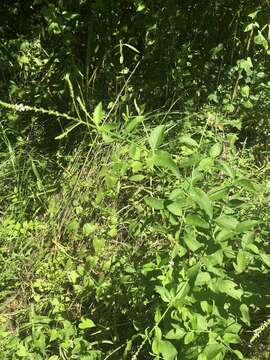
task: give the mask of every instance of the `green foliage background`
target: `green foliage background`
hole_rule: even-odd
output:
[[[2,359],[143,359],[199,359],[269,359],[269,198],[270,190],[269,167],[269,73],[270,9],[268,0],[163,1],[73,0],[64,1],[36,0],[3,2],[0,14],[0,173],[2,185],[0,189],[0,260],[1,264],[0,285],[1,312],[0,319],[0,353]]]

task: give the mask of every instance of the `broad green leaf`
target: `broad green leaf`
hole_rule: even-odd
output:
[[[207,170],[213,167],[214,163],[214,160],[213,159],[208,157],[209,158],[205,158],[200,161],[198,167],[196,168],[200,171],[203,170]]]
[[[235,232],[225,229],[223,229],[217,234],[216,239],[217,242],[221,242],[226,241],[231,239],[235,236]]]
[[[102,108],[102,104],[101,102],[95,107],[93,115],[93,119],[94,123],[98,126],[99,125],[101,121],[104,116],[104,112]]]
[[[181,136],[179,140],[181,144],[182,143],[183,143],[192,147],[197,147],[199,146],[197,142],[195,140],[188,136]]]
[[[186,232],[184,236],[184,241],[186,245],[190,250],[194,252],[203,246],[203,244],[202,244],[196,240],[195,236],[191,235],[191,234]]]
[[[170,342],[166,340],[160,340],[158,346],[159,352],[162,356],[164,360],[176,360],[178,352],[174,345]]]
[[[209,154],[211,158],[215,158],[219,156],[222,153],[223,147],[221,143],[217,143],[215,144],[211,147],[211,148],[209,152]]]
[[[197,276],[195,283],[195,286],[201,286],[209,284],[211,281],[211,277],[209,273],[207,272],[200,271]]]
[[[160,125],[153,129],[149,137],[149,141],[150,145],[153,150],[157,149],[162,143],[164,138],[165,127],[164,125]]]
[[[20,357],[24,358],[29,356],[30,355],[27,349],[23,344],[19,344],[18,350],[17,350],[16,354]]]
[[[213,208],[210,200],[206,193],[202,190],[197,188],[193,188],[190,192],[190,197],[191,197],[193,201],[195,201],[200,208],[205,211],[206,215],[211,219],[213,218]]]
[[[247,266],[247,261],[245,253],[243,250],[240,250],[237,255],[235,268],[238,274],[240,274],[244,272]]]
[[[251,180],[247,179],[240,179],[235,182],[236,185],[240,186],[246,190],[250,191],[251,192],[257,191],[256,190],[256,189],[254,185]]]
[[[170,170],[175,176],[180,177],[180,173],[178,168],[171,156],[167,151],[159,150],[155,152],[154,158],[154,162],[156,166]]]
[[[241,88],[240,90],[242,95],[246,97],[248,97],[250,92],[250,89],[248,85],[246,85],[242,87]]]
[[[96,228],[96,224],[92,223],[85,223],[83,226],[83,234],[86,235],[86,236],[91,234],[95,232]]]
[[[263,262],[269,267],[270,267],[270,255],[268,254],[262,254],[260,255]]]
[[[175,189],[170,193],[169,197],[169,201],[170,199],[171,201],[179,199],[184,201],[185,197],[185,195],[182,189]]]
[[[183,202],[182,204],[181,200],[177,200],[173,202],[172,203],[167,205],[167,209],[173,214],[177,216],[181,216],[182,214]]]
[[[211,343],[213,344],[208,344],[203,351],[203,354],[206,358],[206,360],[213,360],[217,358],[220,353],[225,352],[225,348],[224,345],[217,343]]]
[[[241,289],[236,289],[237,285],[237,284],[230,280],[218,278],[216,285],[216,290],[218,290],[218,292],[227,294],[227,295],[236,299],[239,300],[243,294],[243,290]]]
[[[230,178],[234,179],[235,175],[235,171],[232,168],[226,161],[222,160],[218,160],[218,162],[221,168],[225,175],[229,176]]]
[[[185,222],[189,225],[190,225],[201,228],[207,229],[209,228],[209,224],[203,219],[200,216],[196,215],[188,215],[187,217],[186,215]]]
[[[249,309],[247,305],[245,304],[241,304],[240,309],[242,315],[242,319],[245,324],[249,326],[250,326],[250,322]]]
[[[145,176],[141,174],[136,174],[138,175],[134,175],[129,178],[130,181],[138,182],[142,181],[145,177]]]
[[[100,254],[103,250],[105,245],[105,239],[101,237],[94,237],[92,241],[93,242],[93,246],[96,254]]]
[[[258,45],[261,45],[267,50],[269,46],[268,43],[267,39],[266,39],[262,33],[258,30],[258,36],[257,34],[254,38],[254,43]]]
[[[194,153],[194,154],[188,157],[183,158],[179,163],[179,167],[181,168],[185,168],[195,166],[201,161],[202,157],[200,154]]]
[[[161,286],[155,286],[155,290],[160,296],[163,301],[167,303],[170,303],[172,299],[172,295],[170,293],[165,287]]]
[[[160,199],[148,196],[144,200],[147,205],[152,208],[157,210],[161,210],[164,209],[164,201]]]
[[[91,319],[87,318],[82,318],[80,324],[79,323],[79,328],[83,330],[86,329],[92,328],[96,326],[94,322]]]
[[[184,300],[184,299],[188,293],[190,289],[189,283],[187,282],[185,282],[181,284],[177,289],[176,296],[175,295],[175,300],[179,301],[177,302]]]
[[[184,330],[177,326],[177,327],[168,331],[164,337],[169,340],[179,340],[183,338],[185,336],[186,332]],[[173,323],[172,325],[174,325]]]
[[[137,126],[139,124],[143,122],[144,118],[144,116],[136,116],[136,117],[129,121],[124,130],[124,132],[126,135],[131,133]]]
[[[238,220],[232,216],[228,215],[222,215],[215,220],[218,225],[222,228],[224,228],[228,230],[235,230],[236,227],[238,223]]]
[[[224,199],[227,197],[229,191],[229,187],[226,186],[226,187],[217,188],[212,190],[208,195],[211,201],[219,200]]]
[[[237,225],[235,229],[236,231],[242,233],[240,232],[244,232],[250,230],[255,227],[258,223],[258,221],[254,220],[247,220],[242,222],[241,222]]]

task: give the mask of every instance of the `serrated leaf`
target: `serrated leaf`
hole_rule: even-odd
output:
[[[223,147],[221,143],[217,143],[215,144],[211,147],[211,148],[209,152],[209,154],[211,158],[215,158],[219,156],[222,153]]]
[[[186,245],[190,250],[194,252],[196,251],[204,245],[200,243],[200,242],[196,240],[195,236],[191,235],[191,234],[186,232],[184,236],[184,241]]]
[[[96,326],[94,322],[91,319],[87,318],[82,318],[80,324],[79,323],[79,328],[83,330],[86,329],[92,328]]]
[[[154,158],[154,162],[156,166],[170,170],[175,176],[180,177],[180,173],[178,168],[171,156],[167,151],[159,150],[157,151],[156,152]]]
[[[194,188],[192,190],[191,188],[190,195],[191,199],[196,202],[199,207],[205,212],[207,216],[211,219],[213,218],[213,208],[210,200],[206,193],[203,190]]]
[[[151,131],[151,133],[149,137],[149,141],[150,145],[153,150],[157,149],[162,143],[164,138],[165,126],[163,125],[159,125]]]
[[[164,201],[160,199],[148,196],[144,200],[147,205],[152,208],[157,210],[161,210],[164,209]]]
[[[186,224],[201,228],[207,229],[209,228],[209,224],[203,219],[200,216],[196,215],[187,215],[185,219]]]
[[[229,230],[235,230],[236,227],[238,223],[238,220],[232,216],[228,215],[222,215],[215,220],[218,225],[222,228]]]

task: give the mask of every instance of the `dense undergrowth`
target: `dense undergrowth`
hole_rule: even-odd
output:
[[[72,0],[66,1],[28,0],[3,4],[4,12],[0,14],[0,33],[3,39],[0,45],[0,300],[0,359],[95,360],[159,360],[232,360],[236,359],[269,360],[270,301],[269,280],[270,257],[269,242],[270,206],[269,125],[269,46],[269,1],[248,1],[220,0],[207,4],[194,0],[178,2],[169,0],[157,1],[109,1]]]
[[[1,220],[1,254],[3,267],[1,273],[1,353],[3,359],[151,359],[224,359],[250,359],[254,342],[260,343],[260,330],[253,332],[267,320],[270,255],[268,250],[269,222],[269,167],[266,163],[256,164],[252,150],[245,147],[239,140],[232,121],[210,107],[193,114],[168,113],[143,115],[138,108],[137,116],[123,115],[125,121],[104,123],[105,114],[100,103],[92,115],[87,115],[91,141],[83,142],[71,155],[57,161],[64,166],[57,173],[57,179],[50,175],[50,161],[24,153],[27,143],[19,146],[20,151],[10,148],[9,160],[3,158],[1,171],[6,182],[1,195],[10,204]],[[13,181],[16,193],[7,195]]]

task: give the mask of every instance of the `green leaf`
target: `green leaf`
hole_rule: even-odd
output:
[[[157,348],[158,350],[158,354],[161,354],[164,360],[176,360],[177,358],[178,351],[177,350],[172,343],[166,340],[160,340],[159,339]]]
[[[206,215],[211,219],[213,218],[213,208],[210,200],[206,193],[203,190],[194,188],[190,190],[190,196],[193,201],[195,201],[200,208],[205,211]]]
[[[235,173],[233,169],[231,167],[226,161],[222,160],[218,160],[218,162],[221,168],[225,175],[229,176],[230,178],[234,179],[235,175]]]
[[[244,272],[247,266],[247,260],[244,251],[240,250],[237,255],[236,261],[236,265],[235,268],[238,274],[240,274]]]
[[[196,215],[188,215],[187,217],[186,215],[185,222],[189,225],[190,225],[201,228],[207,229],[209,228],[209,224],[203,219],[200,216]]]
[[[247,231],[255,227],[258,223],[258,221],[254,220],[247,220],[242,222],[241,222],[236,226],[235,230],[240,233],[243,232]]]
[[[243,294],[243,290],[241,289],[236,289],[237,285],[237,284],[230,280],[218,278],[216,285],[216,289],[221,293],[224,293],[231,297],[236,298],[234,299],[240,300],[240,299]]]
[[[93,246],[96,254],[100,254],[103,250],[105,245],[105,239],[100,237],[94,237],[92,241],[93,242]]]
[[[225,348],[222,344],[216,343],[211,343],[213,344],[209,344],[204,348],[203,353],[203,354],[206,358],[206,360],[211,360],[216,359],[218,355],[220,355],[223,351],[224,353]]]
[[[186,232],[184,236],[184,241],[186,245],[190,250],[194,252],[203,246],[203,244],[202,244],[196,240],[195,236],[191,235],[190,233]]]
[[[215,220],[218,225],[222,228],[224,228],[228,230],[235,230],[236,227],[238,223],[238,220],[232,216],[228,215],[222,215]]]
[[[267,40],[262,33],[258,30],[258,36],[257,34],[254,38],[254,43],[258,45],[262,45],[265,49],[266,51],[268,48],[268,42]]]
[[[251,180],[245,179],[240,179],[235,182],[236,185],[240,186],[246,190],[251,192],[255,192],[256,190],[255,186],[254,185]]]
[[[83,330],[86,329],[92,328],[96,326],[94,322],[91,319],[87,318],[82,318],[80,324],[79,323],[79,328]]]
[[[214,160],[213,159],[208,157],[209,158],[205,158],[201,160],[197,168],[199,171],[204,170],[208,170],[213,167],[214,163]]]
[[[223,147],[221,143],[217,143],[215,144],[211,147],[211,148],[209,152],[209,154],[211,158],[215,158],[219,156],[222,153]]]
[[[26,356],[30,355],[28,351],[24,345],[20,344],[19,343],[19,348],[16,353],[19,357],[28,357]]]
[[[247,305],[245,304],[241,304],[240,309],[242,316],[242,318],[241,318],[246,325],[250,326],[250,322],[249,309]]]
[[[269,267],[270,267],[270,255],[268,254],[262,254],[260,255],[263,262]]]
[[[241,88],[240,90],[242,95],[246,97],[248,97],[250,92],[250,89],[248,85],[246,85],[242,87]]]
[[[146,204],[147,205],[152,208],[157,210],[161,210],[164,209],[164,201],[160,199],[148,196],[149,197],[144,198],[144,200]]]
[[[172,160],[171,156],[167,151],[159,150],[155,152],[154,158],[154,162],[156,166],[170,170],[175,176],[180,177],[180,173],[178,168],[174,161]]]
[[[129,178],[130,181],[138,182],[142,181],[145,177],[145,176],[141,174],[136,174],[138,175],[134,175]]]
[[[144,116],[137,116],[134,118],[129,122],[128,123],[124,130],[124,132],[126,135],[131,133],[137,126],[139,124],[143,122],[144,118]]]
[[[167,303],[171,302],[172,298],[172,296],[168,290],[165,287],[161,286],[157,286],[159,285],[155,286],[155,290],[160,296],[163,301]]]
[[[169,340],[178,340],[182,339],[185,335],[186,334],[185,331],[176,325],[176,328],[174,329],[169,330],[164,337]],[[174,325],[176,324],[171,324]]]
[[[164,138],[165,127],[164,125],[160,125],[153,129],[150,135],[149,140],[150,145],[153,150],[157,149],[162,143]]]
[[[182,204],[181,200],[177,200],[172,203],[168,205],[167,204],[167,209],[173,214],[177,216],[181,216],[182,214],[183,202]]]
[[[183,143],[192,147],[197,147],[199,146],[197,142],[195,140],[188,136],[182,136],[182,138],[181,136],[179,140],[181,144],[182,143]]]
[[[100,122],[104,116],[104,111],[102,109],[102,102],[101,102],[95,107],[93,115],[93,119],[94,123],[98,126],[100,123]]]
[[[226,198],[226,195],[227,197],[229,191],[229,187],[226,186],[226,187],[215,188],[211,190],[211,191],[208,195],[211,201],[220,200]]]
[[[83,234],[87,236],[95,232],[96,228],[96,224],[92,223],[85,223],[83,226]]]

